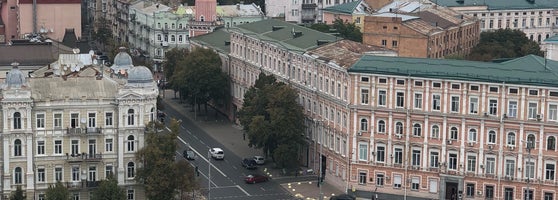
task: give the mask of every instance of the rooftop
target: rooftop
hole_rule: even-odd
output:
[[[324,8],[322,9],[326,12],[339,13],[349,14],[353,14],[354,12],[358,12],[362,13],[366,12],[364,8],[359,8],[359,5],[363,4],[361,3],[367,4],[360,0],[356,0],[358,1],[354,1],[342,4],[332,6]],[[369,6],[365,5],[363,5],[367,7]]]
[[[218,16],[227,17],[234,17],[255,16],[262,16],[264,15],[258,7],[254,4],[239,4],[235,5],[220,5],[216,7],[217,14]]]
[[[450,7],[457,7],[480,6],[487,6],[488,10],[514,10],[537,9],[545,9],[558,8],[558,0],[533,0],[532,2],[525,0],[463,0],[459,1],[453,0],[435,0],[436,4],[443,6]]]
[[[396,57],[386,57],[365,55],[356,63],[350,67],[349,72],[360,73],[380,74],[402,76],[407,76],[423,78],[447,79],[456,80],[485,82],[503,84],[516,84],[542,86],[558,87],[558,61],[549,60],[538,56],[530,55],[500,63],[439,59],[414,58]]]
[[[226,43],[230,41],[230,34],[226,29],[220,28],[221,29],[217,29],[213,32],[199,36],[194,37],[190,39],[192,42],[197,43],[200,45],[207,46],[227,54],[230,52],[230,46]]]
[[[391,51],[385,48],[368,45],[348,40],[341,40],[334,43],[330,43],[309,51],[306,54],[320,60],[324,61],[328,63],[333,63],[345,69],[347,69],[359,60],[362,55],[369,52],[386,51]]]

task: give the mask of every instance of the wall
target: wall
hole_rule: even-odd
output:
[[[81,4],[77,3],[78,4],[37,4],[37,31],[40,31],[41,27],[47,28],[49,30],[47,36],[55,40],[60,41],[63,39],[64,33],[66,28],[73,28],[76,34],[76,37],[81,38],[82,31],[81,28]],[[32,4],[20,4],[20,34],[33,33],[33,11]],[[54,32],[49,32],[51,28]]]

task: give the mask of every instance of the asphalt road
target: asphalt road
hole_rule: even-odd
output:
[[[261,167],[256,170],[247,170],[241,166],[241,158],[215,140],[213,138],[182,114],[172,108],[173,107],[165,104],[165,111],[168,119],[174,118],[182,120],[179,137],[179,150],[177,153],[182,160],[182,151],[188,146],[196,152],[197,158],[193,161],[188,161],[194,166],[198,166],[200,174],[199,178],[203,194],[211,199],[222,199],[233,200],[237,199],[248,200],[269,200],[294,199],[289,192],[282,188],[279,182],[272,179],[271,181],[254,184],[246,184],[243,178],[247,175],[256,173],[263,174]],[[209,148],[218,147],[224,150],[225,154],[224,160],[216,160],[210,159],[208,154]]]

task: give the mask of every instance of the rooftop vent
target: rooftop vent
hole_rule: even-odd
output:
[[[457,0],[455,1],[459,4],[464,4],[464,0]]]
[[[535,3],[535,0],[527,0],[527,2],[532,3],[532,4]]]
[[[272,31],[275,31],[285,28],[284,26],[272,26]]]
[[[317,41],[317,46],[320,46],[326,44],[330,42],[329,40],[317,40],[316,43]]]
[[[230,41],[225,41],[225,46],[229,46],[230,45]]]
[[[299,37],[303,35],[301,31],[293,31],[292,33],[294,38],[295,38]]]

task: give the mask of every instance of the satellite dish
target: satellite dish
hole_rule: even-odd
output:
[[[76,54],[80,53],[80,49],[78,48],[73,48],[72,50],[74,54]]]

